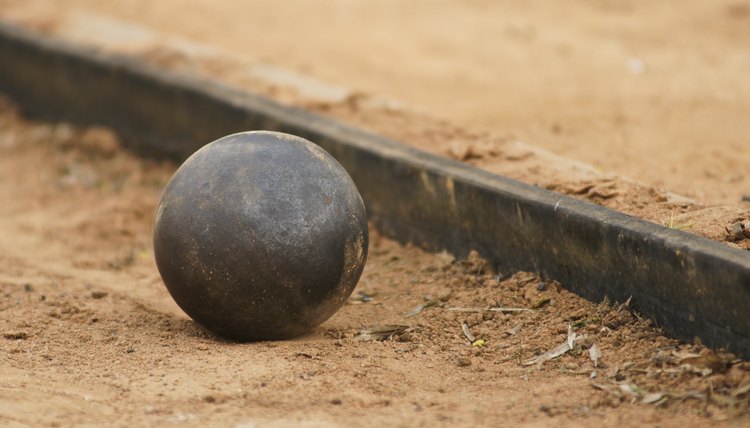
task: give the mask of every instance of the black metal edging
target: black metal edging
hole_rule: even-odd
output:
[[[380,231],[403,242],[410,241],[434,250],[445,249],[462,256],[474,248],[501,269],[539,271],[586,298],[598,301],[605,297],[622,302],[632,295],[632,306],[676,336],[687,339],[698,337],[712,347],[726,347],[746,357],[750,354],[750,253],[697,236],[663,227],[627,215],[498,176],[461,163],[428,154],[330,119],[212,82],[156,69],[136,60],[76,46],[14,26],[0,23],[0,91],[14,98],[29,114],[52,119],[111,126],[124,136],[182,159],[204,144],[229,133],[253,129],[271,129],[295,134],[316,142],[334,155],[351,174],[365,200],[369,214]]]

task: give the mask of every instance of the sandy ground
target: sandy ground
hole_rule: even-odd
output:
[[[529,273],[493,273],[479,257],[459,262],[446,254],[427,254],[416,248],[405,248],[373,233],[367,268],[349,304],[311,334],[289,341],[240,344],[223,341],[198,327],[177,308],[161,282],[151,254],[151,223],[160,192],[176,166],[137,158],[120,148],[116,137],[105,129],[79,129],[63,124],[28,123],[9,106],[3,103],[0,114],[0,285],[3,295],[0,314],[0,423],[5,426],[452,426],[575,426],[669,426],[742,425],[750,422],[750,364],[694,344],[680,344],[663,336],[649,322],[630,313],[622,303],[593,304]],[[402,330],[383,341],[363,339],[359,332],[377,325],[396,325]],[[551,361],[534,362],[534,358],[562,345],[567,352]],[[515,308],[508,314],[485,309],[502,307]]]
[[[602,5],[572,2],[573,19],[560,21],[558,10],[508,4],[499,12],[494,4],[445,3],[440,11],[412,2],[401,17],[392,16],[383,7],[365,2],[321,5],[288,3],[272,5],[261,2],[227,2],[221,7],[191,1],[191,7],[177,7],[168,1],[147,7],[136,2],[87,3],[82,1],[0,3],[0,16],[78,43],[133,56],[162,68],[224,82],[357,125],[441,156],[451,157],[508,177],[600,204],[650,221],[749,249],[750,239],[729,232],[739,222],[750,220],[750,202],[740,201],[750,187],[747,156],[742,156],[748,134],[744,118],[750,98],[742,72],[748,53],[738,45],[745,27],[698,26],[699,31],[683,29],[676,40],[659,44],[658,22],[671,23],[675,18],[653,5],[647,9],[630,3]],[[628,67],[614,64],[613,48],[628,45],[656,50],[672,74],[652,70],[628,57]],[[720,6],[718,17],[701,2],[686,5],[682,15],[719,22],[745,19],[743,5]],[[486,96],[476,96],[467,86],[475,85],[476,71],[501,73],[496,80],[482,82]],[[588,53],[563,60],[548,51],[562,43]],[[701,76],[713,76],[734,85],[729,92],[704,85]],[[495,123],[468,121],[470,105],[482,109]],[[466,101],[446,103],[450,111],[437,110],[429,99],[443,96]],[[724,49],[736,60],[730,64],[706,58],[708,46],[713,55]],[[521,44],[514,26],[520,18],[528,20],[528,39]],[[364,55],[375,63],[366,74],[352,72]],[[400,78],[385,78],[398,70],[410,83],[411,91],[400,91]],[[314,31],[308,26],[320,24],[310,16],[325,17],[326,31]],[[388,57],[403,49],[412,51],[412,59]],[[551,125],[537,126],[545,115],[559,116]],[[463,35],[443,31],[449,24],[459,26]],[[545,91],[545,103],[535,102],[534,91]],[[437,87],[430,79],[441,77],[453,80]],[[304,49],[290,42],[305,33]],[[371,84],[379,81],[396,85],[391,89]],[[670,122],[680,120],[679,139]],[[345,43],[333,34],[353,34]],[[363,17],[370,17],[379,25],[364,25]],[[683,38],[697,42],[693,45],[675,43]],[[696,63],[685,69],[680,62],[688,59]],[[604,21],[610,32],[595,31]],[[411,26],[392,27],[407,18]],[[506,67],[511,60],[520,62],[517,68]],[[677,71],[686,73],[684,79],[675,78]],[[359,56],[350,50],[362,46]],[[494,97],[492,88],[505,95]],[[322,70],[337,70],[331,76]]]
[[[312,334],[292,341],[251,344],[227,343],[205,332],[185,317],[166,293],[151,258],[150,237],[154,206],[175,166],[131,157],[108,130],[26,122],[4,103],[0,119],[0,285],[5,298],[0,313],[0,421],[5,425],[204,425],[237,426],[462,425],[703,426],[707,424],[748,425],[749,364],[692,344],[677,344],[617,303],[594,305],[523,272],[510,276],[489,272],[480,260],[460,261],[399,246],[374,234],[367,268],[352,302]],[[371,129],[434,153],[746,249],[750,240],[730,240],[725,227],[750,217],[750,205],[738,201],[750,191],[747,118],[750,111],[749,3],[681,1],[678,14],[669,2],[576,1],[558,5],[547,2],[413,2],[384,5],[380,2],[182,2],[0,1],[0,16],[76,41],[134,55],[161,67],[220,80]],[[381,324],[402,324],[408,331],[383,342],[356,339],[359,330]],[[568,341],[575,338],[573,349],[551,362],[522,364]],[[486,308],[500,305],[532,310],[509,314],[458,312],[451,308]],[[485,344],[473,347],[462,332],[461,322]],[[595,368],[591,356],[594,343],[603,356]],[[417,305],[427,305],[421,313],[406,317]]]
[[[742,194],[750,193],[750,158],[744,155],[748,149],[750,105],[750,2],[746,0],[686,1],[580,0],[561,2],[543,1],[420,0],[407,2],[334,0],[322,2],[259,0],[255,1],[169,0],[158,1],[32,0],[21,2],[1,1],[2,15],[85,33],[82,38],[95,43],[107,39],[133,46],[149,39],[144,31],[118,28],[113,36],[104,35],[111,26],[103,20],[91,28],[91,17],[100,16],[136,24],[174,38],[198,43],[245,63],[278,66],[367,94],[379,95],[408,103],[414,109],[474,129],[486,130],[592,164],[602,171],[634,178],[653,186],[663,186],[704,203],[738,203]]]

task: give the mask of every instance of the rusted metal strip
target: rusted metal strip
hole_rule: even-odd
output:
[[[605,297],[622,302],[632,295],[631,306],[674,335],[690,340],[697,336],[712,347],[726,347],[742,355],[750,357],[750,253],[688,233],[670,229],[426,153],[330,119],[212,82],[159,70],[136,60],[83,48],[5,24],[0,24],[0,90],[20,103],[28,113],[48,119],[107,125],[145,147],[183,159],[202,145],[224,135],[242,130],[261,129],[284,131],[310,139],[332,153],[352,175],[366,203],[371,220],[384,233],[403,242],[410,241],[434,250],[445,249],[462,256],[474,248],[502,269],[538,271],[586,298],[598,301]]]

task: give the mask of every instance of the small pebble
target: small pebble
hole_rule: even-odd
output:
[[[750,221],[739,221],[734,223],[730,226],[726,228],[730,240],[738,241],[739,240],[750,237]]]
[[[91,293],[91,297],[95,299],[101,299],[107,296],[108,294],[107,292],[99,291],[92,291]]]
[[[457,365],[460,367],[466,367],[471,365],[472,363],[470,358],[466,357],[459,357],[457,360]]]

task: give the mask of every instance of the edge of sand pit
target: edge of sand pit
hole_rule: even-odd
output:
[[[466,164],[432,155],[328,118],[206,80],[157,69],[134,59],[79,46],[0,22],[0,90],[19,103],[26,112],[40,118],[111,126],[127,139],[181,160],[204,144],[229,133],[253,129],[268,129],[296,134],[318,143],[338,159],[356,181],[374,225],[383,233],[402,242],[413,242],[434,251],[444,249],[463,256],[474,248],[502,270],[529,270],[562,283],[565,287],[589,299],[623,301],[632,296],[631,306],[677,337],[691,340],[697,336],[708,346],[725,347],[744,356],[750,356],[750,318],[744,314],[750,305],[750,254],[718,242],[637,219],[618,212],[479,170]]]

